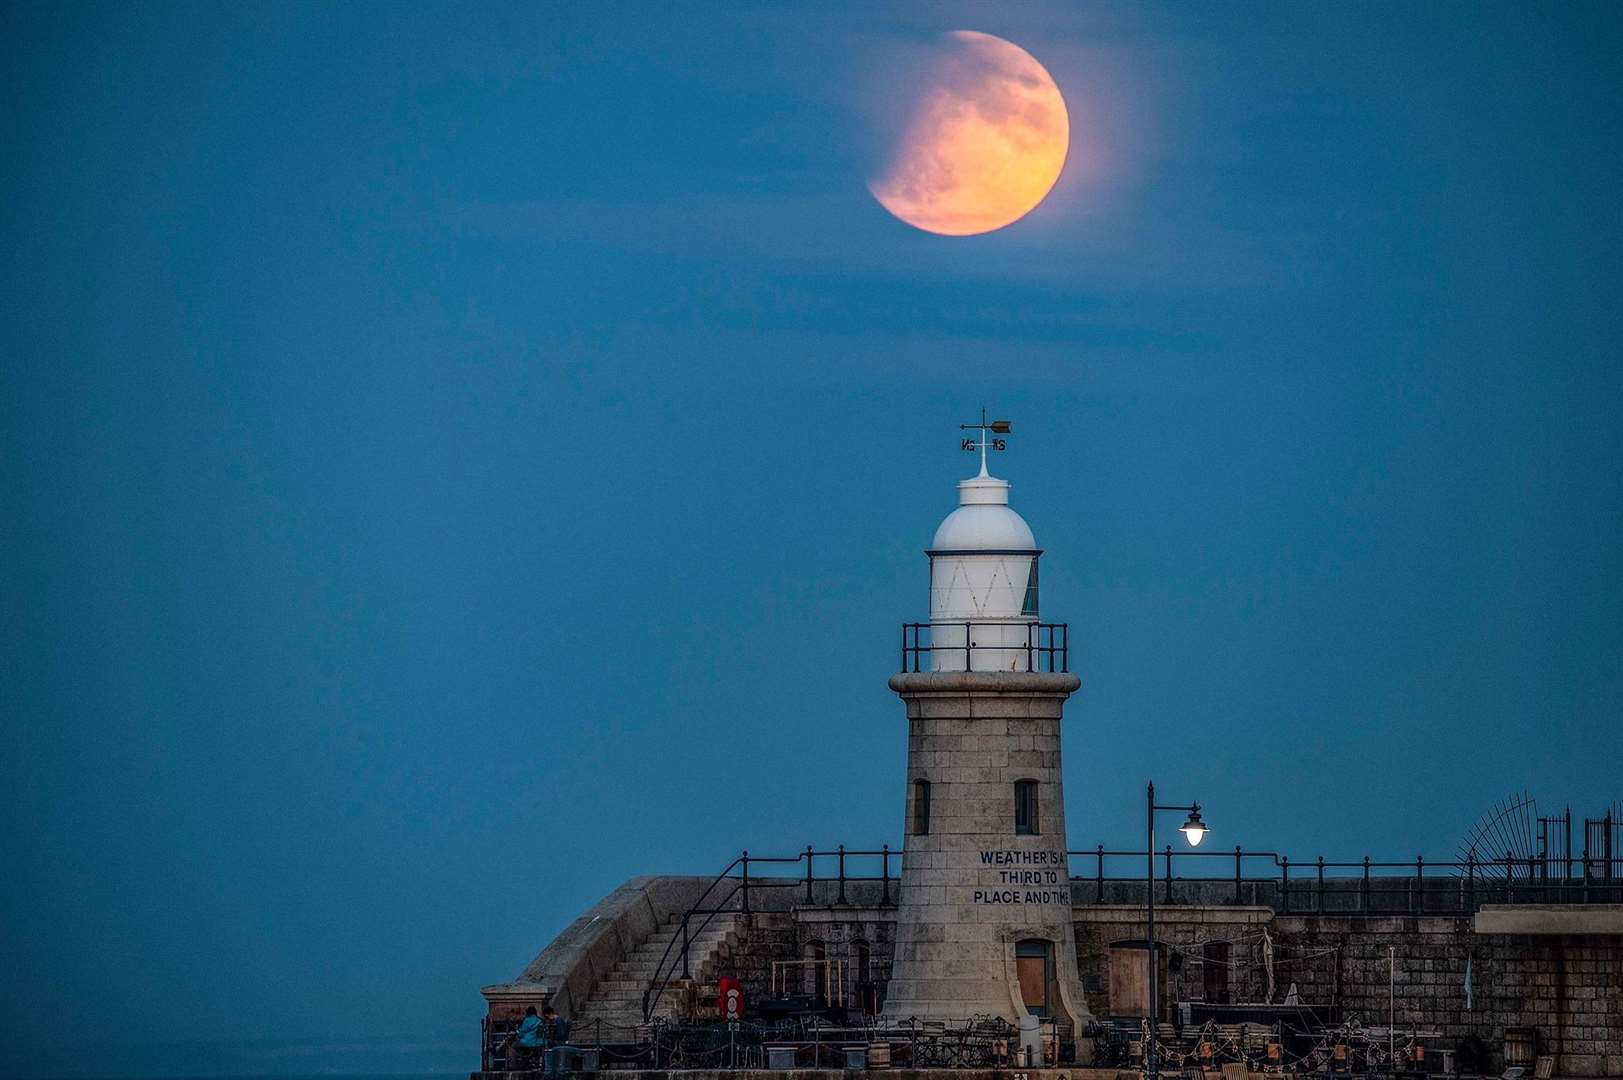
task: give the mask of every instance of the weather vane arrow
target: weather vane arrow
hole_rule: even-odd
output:
[[[960,431],[975,430],[979,431],[979,438],[961,438],[960,448],[968,453],[979,449],[981,457],[980,476],[988,476],[987,463],[987,448],[1002,451],[1006,449],[1006,440],[1001,438],[989,438],[989,433],[993,435],[1005,435],[1011,433],[1011,423],[1007,420],[988,420],[986,410],[983,405],[979,423],[960,424]]]

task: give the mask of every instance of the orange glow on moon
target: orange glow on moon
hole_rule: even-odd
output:
[[[948,46],[933,68],[884,173],[868,182],[871,193],[891,214],[921,229],[942,235],[963,236],[988,232],[1009,225],[1034,209],[1055,185],[1065,162],[1069,144],[1069,119],[1064,100],[1050,73],[1029,53],[1004,39],[971,30],[948,33]]]

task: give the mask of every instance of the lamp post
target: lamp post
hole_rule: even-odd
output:
[[[1147,1080],[1155,1080],[1158,1075],[1157,1041],[1158,1037],[1158,975],[1157,952],[1154,934],[1155,834],[1155,813],[1159,811],[1187,811],[1189,816],[1180,829],[1192,847],[1198,846],[1208,830],[1201,818],[1199,804],[1183,805],[1156,805],[1154,784],[1147,785],[1146,806],[1147,838],[1147,864],[1146,887],[1148,974],[1149,982],[1149,1029],[1145,1058],[1145,1071]]]

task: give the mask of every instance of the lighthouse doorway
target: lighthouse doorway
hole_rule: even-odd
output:
[[[1017,978],[1026,1011],[1035,1017],[1044,1018],[1050,1017],[1053,1000],[1054,968],[1052,942],[1041,939],[1026,939],[1016,943],[1015,952]]]

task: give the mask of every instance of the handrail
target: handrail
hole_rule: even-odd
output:
[[[668,973],[665,982],[660,984],[659,990],[651,1003],[648,996],[651,989],[653,980],[658,978],[669,957],[670,951],[676,940],[673,936],[655,969],[650,981],[650,989],[644,991],[643,1015],[646,1022],[654,1006],[669,980]],[[712,880],[692,908],[696,908],[704,902],[715,888],[743,859],[747,863],[748,853],[746,849],[741,855],[737,857]],[[686,965],[687,949],[686,933],[688,913],[683,915],[684,941],[683,958]],[[731,893],[727,899],[731,900]]]
[[[843,844],[832,850],[819,851],[810,846],[794,856],[750,856],[746,849],[715,877],[696,902],[682,915],[682,949],[680,955],[683,977],[689,977],[689,952],[692,938],[704,932],[717,914],[735,911],[729,906],[735,897],[740,897],[739,913],[751,914],[750,889],[795,887],[804,881],[807,903],[812,902],[813,881],[838,881],[838,894],[835,903],[847,904],[845,887],[848,882],[879,881],[883,886],[881,906],[892,904],[890,882],[897,879],[890,873],[890,859],[901,852],[893,852],[887,843],[878,850],[847,849]],[[643,1000],[643,1020],[648,1022],[675,973],[676,965],[671,953],[678,940],[674,934],[651,975]],[[805,877],[758,879],[751,883],[750,864],[797,865],[803,860],[807,863]],[[877,876],[847,874],[846,858],[875,857],[881,858],[881,874]],[[741,878],[714,907],[703,906],[717,886],[729,876],[735,868],[741,868]],[[814,861],[818,856],[838,858],[837,877],[814,877]],[[691,921],[700,915],[705,918],[696,931],[691,929]]]
[[[655,973],[650,979],[650,987],[644,991],[643,1018],[645,1023],[649,1021],[659,1001],[675,974],[674,964],[660,976],[665,960],[662,956],[661,964],[656,966]],[[721,907],[701,910],[693,909],[684,914],[682,922],[682,936],[683,946],[681,955],[683,978],[690,977],[688,965],[690,941],[689,921],[694,915],[702,914],[706,917],[696,933],[702,934],[716,914],[729,909]],[[721,902],[725,906],[739,891],[741,886],[736,885]],[[676,942],[674,935],[667,947],[666,958]]]

